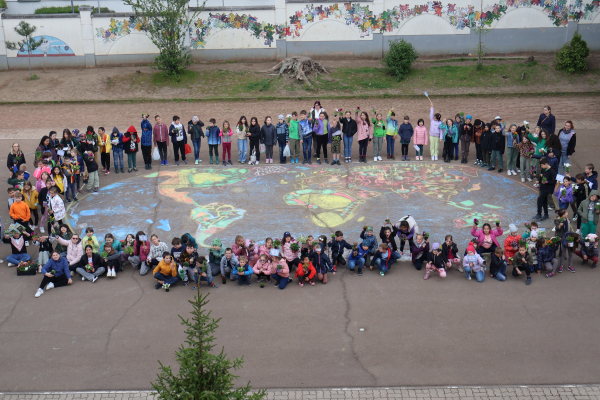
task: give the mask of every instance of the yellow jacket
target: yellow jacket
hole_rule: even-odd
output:
[[[105,153],[110,153],[112,148],[112,145],[110,141],[110,134],[105,133],[100,139],[103,142],[102,151],[100,152]]]
[[[62,172],[60,173],[62,174],[55,176],[53,176],[53,180],[54,180],[56,186],[59,188],[60,192],[60,193],[64,193],[64,184]]]
[[[25,193],[24,191],[22,192],[23,196],[23,201],[28,205],[30,209],[36,209],[38,204],[38,192],[34,189],[32,189],[30,194]]]
[[[158,265],[157,265],[153,271],[153,275],[159,272],[162,274],[166,276],[170,275],[174,277],[177,276],[177,267],[176,267],[174,262],[170,263],[172,264],[168,264],[163,260],[161,260]]]

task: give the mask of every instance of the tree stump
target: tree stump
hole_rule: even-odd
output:
[[[327,74],[330,72],[320,63],[313,60],[309,57],[297,56],[292,56],[284,59],[271,69],[271,71],[278,71],[278,75],[286,74],[300,81],[304,81],[309,87],[313,87],[307,77],[308,74],[314,73],[317,78],[319,73],[323,74]]]

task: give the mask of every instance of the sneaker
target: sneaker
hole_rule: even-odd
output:
[[[337,268],[336,265],[333,265],[333,271],[336,272],[337,272]]]
[[[75,197],[74,196],[73,201],[77,202],[79,200]]]
[[[107,170],[105,173],[105,175],[111,174],[109,173],[111,172]]]
[[[227,282],[226,277],[224,276],[221,277],[222,281],[222,284],[226,284]]]
[[[536,220],[541,220],[542,216],[539,214],[537,214],[531,219]]]
[[[382,270],[380,273],[380,276],[385,276],[385,274]]]
[[[474,163],[474,165],[480,165],[480,160],[476,160]]]
[[[189,283],[189,281],[183,281],[182,286],[187,286]]]
[[[576,222],[578,218],[578,217],[576,214],[573,218],[573,221]]]
[[[169,165],[167,160],[165,160],[164,165],[167,166]],[[124,172],[122,169],[121,172]]]
[[[198,284],[194,284],[192,288],[192,290],[197,290],[198,288]]]
[[[533,178],[529,177],[526,179],[530,182],[533,180],[531,179]]]
[[[81,279],[83,281],[85,281],[86,278],[82,276]]]
[[[423,279],[425,280],[429,279],[430,275],[429,273],[426,273]]]
[[[238,287],[241,287],[243,285],[240,283],[238,283]]]
[[[374,160],[375,162],[379,160],[378,159],[377,157],[374,157]]]
[[[378,160],[381,161],[382,161],[382,157],[380,156],[378,156]]]
[[[313,286],[315,285],[315,282],[311,280],[310,282],[309,280],[310,285]]]
[[[498,173],[504,172],[503,171],[503,170],[501,167],[498,171]]]
[[[539,184],[537,183],[536,183],[532,186],[535,188],[539,188]]]
[[[563,271],[563,267],[562,266],[558,268],[558,273],[562,273]]]
[[[123,167],[122,169],[121,167],[120,172],[123,173],[125,172]],[[168,162],[165,161],[165,165],[168,165]]]
[[[157,290],[161,288],[163,286],[159,283],[156,283],[155,286],[155,290]]]
[[[330,165],[337,165],[337,164],[336,160],[335,160],[331,162]]]
[[[554,273],[547,273],[546,276],[548,278],[552,278],[550,277],[554,276]]]
[[[67,203],[71,203],[71,200],[68,198],[66,198]]]
[[[525,178],[521,178],[521,182],[525,182]]]
[[[46,289],[47,291],[53,289],[55,287],[53,283],[51,282],[47,284]]]
[[[544,221],[548,219],[549,217],[546,213],[543,217],[542,215],[541,221]]]
[[[531,283],[531,277],[527,277],[526,284],[526,285],[530,285]]]
[[[223,164],[223,166],[227,166],[227,163],[224,159]]]
[[[472,280],[471,276],[470,275],[465,279],[469,280]]]
[[[40,232],[41,233],[45,233],[45,229],[42,227],[39,228]]]
[[[410,161],[410,159],[407,155],[405,158],[406,161]],[[456,159],[458,159],[457,157]]]
[[[595,262],[593,265],[592,263],[591,269],[595,269],[597,266],[597,265]]]
[[[310,165],[312,165],[312,164],[311,160],[309,160],[306,162]]]
[[[95,275],[92,281],[92,283],[95,283],[98,279],[97,275],[96,277]]]
[[[464,272],[464,267],[463,269],[462,265],[459,265],[458,267],[458,271],[462,273]]]
[[[187,160],[183,159],[182,160],[184,164],[187,164]]]
[[[507,173],[508,176],[512,175],[512,171],[510,170],[508,170]]]
[[[363,275],[362,270],[363,269],[359,269],[358,272],[358,276],[362,276]]]
[[[324,160],[325,164],[329,164],[328,160],[326,157]]]
[[[196,166],[199,162],[199,160],[196,159],[195,162]]]
[[[231,161],[232,160],[228,160],[228,164],[231,165],[233,165]],[[184,162],[185,162],[185,161],[184,160]]]
[[[341,165],[340,161],[338,159],[336,163],[337,165]]]
[[[255,165],[259,165],[259,161],[257,160],[255,164]]]
[[[570,265],[567,269],[571,272],[574,273],[576,272],[574,268],[571,266]]]
[[[300,287],[303,287],[304,285],[302,281],[300,281],[299,284]]]
[[[38,288],[35,294],[36,299],[37,298],[41,296],[44,292],[44,290],[40,288]]]
[[[317,159],[317,161],[316,161],[318,165],[321,165],[322,164],[320,160],[321,159]]]

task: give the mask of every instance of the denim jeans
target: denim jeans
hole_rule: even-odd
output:
[[[358,270],[362,270],[362,267],[363,269],[365,263],[365,259],[364,258],[360,258],[357,260],[348,260],[348,268],[353,271],[354,271],[356,266],[358,266]]]
[[[385,262],[380,258],[378,258],[375,262],[376,265],[379,270],[383,272],[388,272],[390,267],[400,258],[400,255],[392,252],[390,257],[391,259],[387,266],[386,267],[386,262]],[[398,256],[396,258],[395,254],[396,255]]]
[[[351,157],[351,151],[353,140],[353,136],[348,136],[344,134],[343,135],[344,153],[344,157],[349,158]]]
[[[394,155],[395,140],[394,136],[390,135],[386,135],[387,153],[387,155]]]
[[[425,255],[419,258],[415,259],[415,260],[413,263],[417,271],[422,269],[422,264],[424,259],[426,259],[426,253]],[[426,261],[425,262],[426,264]]]
[[[286,144],[285,139],[282,139],[278,138],[279,152],[279,154],[280,162],[285,161],[286,161],[286,157],[283,156],[283,154]]]
[[[307,136],[303,138],[303,144],[302,142],[303,148],[303,154],[304,160],[309,161],[311,160],[312,142],[312,137],[308,136]]]
[[[74,182],[66,182],[65,185],[65,195],[66,199],[69,199],[69,192],[71,192],[71,198],[75,199],[76,193],[76,187],[75,189],[76,183]]]
[[[201,139],[199,138],[195,140],[192,140],[192,142],[194,150],[194,158],[195,160],[199,160],[199,154],[201,146]]]
[[[243,163],[245,163],[247,159],[248,146],[247,139],[238,139],[237,143],[239,155],[238,157],[238,161],[240,161]]]
[[[482,282],[484,279],[485,275],[482,269],[481,271],[475,272],[475,275],[477,282]],[[468,266],[464,268],[464,271],[467,279],[469,277],[472,269],[472,268]]]
[[[287,285],[289,281],[289,278],[287,277],[281,277],[280,275],[276,274],[272,274],[271,277],[275,280],[278,285],[279,289],[284,290]]]
[[[251,275],[244,275],[236,274],[236,275],[239,287],[240,286],[244,283],[245,283],[248,285],[250,285],[251,277]]]
[[[507,263],[505,262],[504,261],[500,269],[494,278],[498,280],[499,281],[505,281],[506,279],[506,273]]]
[[[503,156],[500,151],[496,150],[492,150],[491,155],[491,165],[495,167],[496,165],[497,163],[499,167],[501,169],[503,169]]]
[[[167,276],[159,272],[158,272],[154,275],[154,279],[162,281],[166,284],[172,285],[178,281],[179,279],[179,275],[175,276],[176,277],[171,276]]]
[[[566,150],[565,152],[561,152],[561,153],[558,165],[558,174],[564,174],[565,169],[564,168],[564,164],[569,162],[570,161],[567,155]]]
[[[12,254],[6,257],[7,262],[14,264],[19,264],[19,262],[23,261],[28,262],[31,258],[28,254],[24,253],[22,254]]]
[[[124,168],[123,161],[123,149],[117,148],[113,148],[113,152],[114,166],[115,169],[122,169]]]

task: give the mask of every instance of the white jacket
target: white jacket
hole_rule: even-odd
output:
[[[50,198],[50,207],[54,214],[54,216],[57,221],[60,220],[64,219],[66,215],[66,210],[62,198],[58,194]]]

